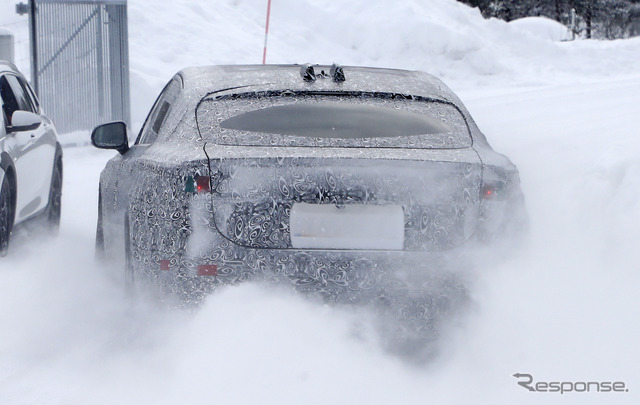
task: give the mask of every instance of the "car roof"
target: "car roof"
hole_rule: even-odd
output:
[[[459,100],[443,82],[431,75],[423,72],[395,69],[365,67],[343,66],[345,82],[335,82],[329,75],[331,65],[313,65],[317,80],[310,82],[305,82],[300,71],[308,65],[220,65],[218,66],[189,67],[179,71],[187,97],[192,96],[200,99],[210,93],[237,88],[247,87],[244,91],[290,90],[299,91],[357,91],[395,93],[443,99],[459,104]]]

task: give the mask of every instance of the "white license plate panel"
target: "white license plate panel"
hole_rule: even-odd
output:
[[[361,250],[402,250],[404,245],[404,213],[401,205],[347,205],[338,207],[331,204],[294,203],[290,213],[290,235],[293,248],[308,249],[338,249]]]

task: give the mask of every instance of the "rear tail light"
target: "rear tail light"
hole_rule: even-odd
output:
[[[511,171],[505,170],[491,166],[487,166],[483,172],[483,182],[480,191],[480,196],[481,200],[492,201],[499,201],[506,200],[512,197],[513,193],[519,190],[520,179],[517,171]]]
[[[196,174],[196,175],[187,177],[185,185],[185,193],[199,193],[210,192],[211,190],[210,178],[208,176],[204,176]]]
[[[481,198],[485,200],[500,200],[505,198],[506,190],[505,184],[502,182],[498,182],[494,183],[485,183],[481,190]]]
[[[196,177],[195,178],[196,186],[196,190],[198,193],[203,192],[209,192],[211,191],[210,184],[210,178],[207,176],[198,176]]]

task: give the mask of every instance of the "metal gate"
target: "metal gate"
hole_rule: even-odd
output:
[[[108,121],[120,120],[130,124],[129,66],[128,55],[127,5],[125,0],[30,0],[30,16],[32,63],[32,82],[47,114],[54,122],[60,134],[78,130],[88,130],[101,123]]]

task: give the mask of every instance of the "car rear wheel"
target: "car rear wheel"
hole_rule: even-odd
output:
[[[131,249],[131,245],[129,223],[128,218],[125,218],[125,225],[124,223],[125,233],[124,237],[125,243],[124,249],[125,255],[125,271],[124,275],[125,279],[125,284],[129,290],[133,290],[134,284],[134,278],[133,261]]]
[[[98,260],[105,260],[105,251],[104,234],[103,227],[102,212],[101,193],[99,190],[98,203],[98,216],[96,229],[95,246],[95,255]]]
[[[5,176],[0,187],[0,256],[5,256],[8,250],[9,240],[13,224],[13,208],[11,202],[11,192],[9,182],[6,176]]]
[[[47,209],[46,219],[49,232],[54,235],[58,233],[60,224],[61,210],[62,180],[62,171],[59,165],[56,165],[52,176],[51,187],[49,195],[49,201]]]

